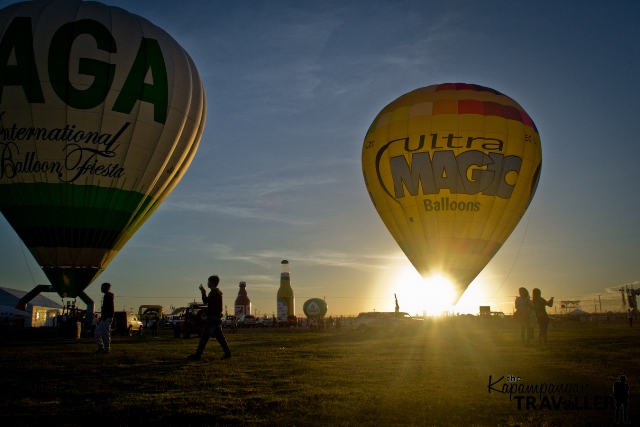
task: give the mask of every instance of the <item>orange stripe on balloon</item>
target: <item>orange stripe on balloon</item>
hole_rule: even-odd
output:
[[[458,100],[458,114],[475,114],[484,115],[483,104],[482,106],[482,101],[474,100]]]
[[[433,110],[432,115],[446,114],[458,114],[458,101],[454,99],[448,99],[444,100],[438,100],[433,102]]]

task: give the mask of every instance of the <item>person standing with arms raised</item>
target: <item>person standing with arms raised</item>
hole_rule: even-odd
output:
[[[111,326],[114,315],[114,294],[110,292],[111,284],[109,283],[103,283],[101,286],[101,291],[104,295],[101,311],[101,316],[94,332],[94,335],[98,348],[95,353],[98,354],[109,354],[110,350],[111,332]]]
[[[554,297],[551,297],[548,301],[541,297],[541,289],[534,288],[532,292],[533,296],[532,302],[534,307],[535,312],[537,321],[539,326],[539,344],[547,345],[547,334],[549,322],[549,318],[546,312],[546,307],[552,307],[553,305]]]
[[[231,358],[231,353],[227,342],[222,331],[221,325],[223,317],[223,303],[222,292],[217,288],[220,280],[218,276],[214,275],[209,277],[208,282],[208,287],[212,290],[207,297],[205,288],[201,284],[199,288],[202,294],[203,303],[207,304],[207,318],[202,332],[201,337],[196,353],[188,356],[190,360],[200,360],[206,346],[212,334],[222,347],[224,351],[223,359]]]

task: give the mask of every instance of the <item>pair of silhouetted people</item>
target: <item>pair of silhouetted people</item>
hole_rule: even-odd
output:
[[[534,322],[537,322],[539,327],[539,343],[547,345],[547,332],[549,323],[549,319],[546,311],[546,307],[552,307],[553,303],[554,297],[550,298],[548,301],[542,298],[540,289],[536,288],[533,289],[533,299],[530,299],[528,290],[522,286],[519,290],[519,295],[515,301],[516,311],[514,315],[516,321],[519,323],[521,331],[521,337],[523,344],[529,344],[533,336]]]

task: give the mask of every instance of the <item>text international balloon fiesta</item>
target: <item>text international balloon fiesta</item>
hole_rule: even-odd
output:
[[[15,3],[0,12],[0,210],[42,267],[57,292],[64,297],[76,297],[90,284],[175,187],[194,157],[205,124],[206,104],[204,88],[192,59],[168,34],[145,19],[118,8],[93,2],[55,0]]]

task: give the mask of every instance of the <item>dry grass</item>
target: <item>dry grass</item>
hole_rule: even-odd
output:
[[[333,332],[321,334],[298,330],[276,331],[248,331],[227,337],[235,357],[224,362],[217,359],[223,354],[215,340],[211,340],[202,361],[195,363],[184,358],[195,349],[198,339],[176,339],[171,336],[115,337],[111,355],[95,356],[93,339],[73,340],[2,335],[0,343],[0,417],[5,425],[157,425],[332,426],[460,426],[599,426],[613,423],[612,409],[588,410],[518,410],[516,400],[487,389],[490,374],[494,381],[504,375],[519,375],[525,384],[588,384],[588,390],[579,398],[610,395],[612,383],[621,373],[628,376],[632,394],[630,417],[638,422],[640,403],[637,393],[640,376],[637,353],[640,348],[640,331],[622,323],[602,325],[567,324],[550,329],[550,345],[546,348],[522,346],[514,324],[488,325],[461,318],[430,322],[419,331],[403,334]]]

